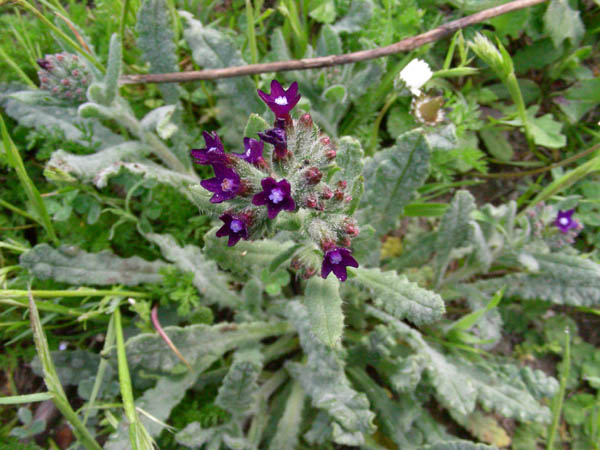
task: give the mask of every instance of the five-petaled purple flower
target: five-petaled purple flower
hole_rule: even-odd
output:
[[[277,127],[259,133],[258,134],[262,141],[266,142],[274,146],[275,155],[276,159],[282,159],[286,157],[287,153],[287,138],[285,129]]]
[[[234,215],[227,213],[225,213],[218,218],[224,222],[224,224],[216,233],[216,237],[221,237],[228,236],[228,246],[233,246],[241,239],[247,240],[248,238],[247,221],[245,217],[241,215]]]
[[[334,247],[325,252],[323,260],[321,274],[322,278],[327,278],[331,270],[339,280],[343,282],[347,279],[346,267],[353,267],[357,268],[359,266],[357,261],[353,258],[349,249],[341,247]]]
[[[288,181],[284,179],[278,182],[270,177],[268,177],[261,180],[263,191],[254,195],[252,201],[253,204],[258,206],[267,205],[269,219],[274,219],[281,210],[292,211],[295,209],[295,203],[291,195],[291,187]]]
[[[251,138],[246,137],[243,139],[245,150],[243,154],[233,153],[233,155],[251,164],[259,165],[264,162],[263,155],[264,143]]]
[[[203,136],[205,141],[206,147],[201,149],[191,149],[191,155],[194,159],[195,164],[207,165],[224,164],[227,159],[227,155],[225,154],[223,145],[216,132],[209,133],[203,130]]]
[[[292,83],[288,90],[284,90],[278,81],[274,80],[271,83],[271,93],[267,94],[259,89],[258,94],[261,98],[273,112],[276,116],[284,118],[288,116],[290,111],[295,107],[301,97],[298,93],[298,83],[296,82]]]
[[[559,211],[557,217],[555,221],[555,225],[561,232],[566,234],[569,230],[578,228],[578,222],[572,218],[573,212],[574,214],[574,209],[564,211]]]
[[[212,203],[219,203],[234,198],[239,193],[241,185],[240,176],[235,171],[220,164],[215,164],[214,167],[215,177],[210,179],[201,181],[201,186],[214,194],[210,201]]]

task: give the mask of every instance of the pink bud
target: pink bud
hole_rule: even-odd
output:
[[[336,156],[336,151],[333,149],[328,149],[325,153],[326,158],[330,160],[333,160]]]
[[[304,173],[304,175],[307,180],[309,184],[314,185],[318,184],[320,181],[322,177],[322,173],[320,171],[317,167],[309,167]]]
[[[304,113],[299,119],[299,121],[300,125],[306,128],[311,128],[313,125],[313,120],[310,114],[308,113]]]
[[[333,197],[333,193],[329,187],[325,186],[322,191],[321,196],[322,198],[327,200],[332,198]]]

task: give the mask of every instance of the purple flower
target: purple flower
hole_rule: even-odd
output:
[[[216,237],[221,237],[228,236],[228,246],[233,246],[241,239],[248,240],[247,219],[241,215],[232,215],[228,213],[225,213],[218,218],[224,222],[224,224],[216,233]]]
[[[264,146],[263,142],[258,141],[254,139],[245,137],[243,141],[244,142],[245,152],[241,154],[233,153],[233,155],[248,162],[252,164],[259,164],[263,161],[263,156],[262,154]]]
[[[191,155],[195,160],[194,162],[198,164],[205,165],[223,164],[227,161],[227,156],[224,151],[224,147],[215,131],[210,133],[203,131],[203,136],[205,141],[206,147],[201,149],[191,149]]]
[[[578,228],[578,222],[572,218],[573,212],[574,214],[574,209],[564,211],[559,211],[557,217],[555,221],[555,225],[561,232],[566,234],[569,230]]]
[[[276,127],[265,131],[266,132],[259,132],[258,134],[262,141],[272,144],[274,147],[276,159],[283,159],[287,154],[287,138],[285,129]]]
[[[323,260],[321,274],[322,278],[327,278],[331,270],[340,281],[345,281],[347,277],[346,267],[359,267],[358,263],[351,255],[351,250],[339,247],[333,247],[325,253]]]
[[[267,205],[269,218],[274,219],[281,210],[292,211],[295,209],[295,203],[291,195],[291,188],[289,182],[284,179],[278,182],[276,182],[272,177],[268,177],[261,180],[263,191],[253,196],[252,203],[258,206]]]
[[[301,96],[298,93],[298,83],[294,81],[287,91],[284,90],[278,81],[274,80],[271,83],[271,92],[269,95],[258,89],[258,95],[274,113],[277,117],[281,117],[285,118],[298,102]]]
[[[201,181],[201,186],[214,194],[210,201],[212,203],[219,203],[234,198],[239,193],[241,185],[240,176],[235,171],[220,164],[213,165],[215,177],[210,179]]]

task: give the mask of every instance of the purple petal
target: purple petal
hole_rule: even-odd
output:
[[[231,234],[229,235],[228,246],[230,247],[234,246],[241,238],[241,236],[237,234]]]
[[[331,264],[328,261],[324,260],[322,265],[321,276],[322,278],[326,279],[333,268]]]
[[[207,180],[202,180],[200,184],[201,184],[202,187],[211,192],[214,192],[221,191],[221,181],[220,179],[215,177]]]
[[[270,96],[273,100],[278,97],[281,96],[285,96],[285,91],[281,85],[278,81],[274,79],[271,83],[271,91]]]
[[[261,180],[261,185],[264,191],[270,191],[272,188],[276,187],[277,183],[274,179],[270,177],[266,177]]]
[[[261,206],[267,204],[268,200],[268,195],[265,191],[258,193],[253,196],[252,203],[257,206]]]
[[[261,90],[257,90],[257,92],[259,96],[264,102],[268,104],[271,100],[270,101],[270,96],[266,94],[266,93]]]
[[[278,214],[281,210],[282,209],[281,206],[272,204],[273,203],[270,203],[267,205],[268,209],[268,215],[269,219],[275,219]]]
[[[338,279],[343,282],[347,279],[347,275],[346,268],[343,264],[333,264],[332,267],[333,272]]]

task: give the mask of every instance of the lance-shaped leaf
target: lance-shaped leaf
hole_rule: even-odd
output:
[[[455,440],[441,441],[434,444],[423,446],[421,450],[497,450],[497,447],[484,444],[480,444],[464,440],[454,439]]]
[[[47,279],[79,285],[103,285],[122,284],[131,286],[143,283],[158,283],[163,279],[158,270],[167,266],[164,262],[158,261],[149,262],[138,257],[126,258],[119,257],[108,250],[97,253],[88,253],[74,246],[65,246],[55,249],[47,244],[40,244],[20,256],[20,264],[31,271],[33,275],[40,279]]]
[[[471,231],[470,224],[470,215],[475,207],[474,197],[467,191],[458,191],[455,195],[449,207],[442,218],[437,234],[436,246],[437,252],[435,260],[436,278],[436,282],[439,283],[444,275],[448,264],[452,260],[453,252],[470,245],[469,239]]]
[[[211,364],[215,357],[220,357],[226,352],[239,347],[250,345],[267,337],[285,334],[293,331],[287,322],[250,322],[242,324],[224,323],[212,326],[201,324],[184,327],[165,327],[164,331],[192,367],[204,367],[207,363]],[[171,374],[178,372],[182,366],[178,357],[174,354],[163,340],[156,334],[144,333],[129,339],[126,345],[128,361],[132,370],[142,369],[148,371]]]
[[[165,0],[145,0],[139,10],[136,28],[138,34],[137,45],[142,51],[142,58],[150,64],[150,73],[166,73],[178,71],[177,55],[171,21],[167,4]],[[177,103],[179,96],[176,84],[168,83],[159,83],[158,87],[166,103],[171,104]]]
[[[369,403],[365,395],[357,393],[351,386],[344,372],[344,363],[332,348],[325,346],[317,337],[312,330],[309,313],[302,304],[296,301],[292,301],[287,306],[286,315],[298,331],[301,344],[307,356],[307,364],[289,363],[285,366],[294,379],[298,381],[307,395],[311,397],[313,406],[327,411],[334,420],[332,427],[332,437],[335,442],[346,445],[361,445],[364,441],[364,434],[370,434],[376,430],[373,424],[374,415],[369,409]]]
[[[291,391],[287,399],[285,409],[277,425],[277,430],[269,446],[269,450],[294,450],[298,448],[298,444],[300,428],[304,406],[304,392],[301,386],[297,381],[293,381]]]
[[[340,348],[344,324],[344,318],[342,310],[342,301],[339,292],[339,282],[332,277],[325,279],[318,277],[313,277],[308,281],[305,292],[304,303],[307,309],[312,327],[313,332],[323,343],[332,348]]]
[[[402,135],[397,140],[396,145],[376,153],[374,157],[368,160],[365,165],[364,175],[365,181],[365,192],[362,199],[362,216],[365,222],[372,224],[380,235],[394,228],[404,207],[413,197],[415,190],[422,185],[428,174],[429,166],[430,150],[423,136],[417,132],[410,132]]]
[[[215,403],[230,413],[235,417],[241,417],[252,412],[256,402],[255,396],[258,389],[257,381],[262,369],[263,361],[262,355],[258,347],[239,349],[234,356],[233,362],[219,389]]]
[[[123,169],[127,170],[133,173],[141,175],[147,179],[157,181],[161,183],[170,185],[176,188],[185,194],[187,187],[198,183],[198,179],[194,176],[172,171],[152,162],[148,160],[128,163],[122,162],[117,162],[109,166],[98,172],[94,179],[94,183],[98,188],[102,188],[106,186],[110,177],[115,176]]]
[[[364,153],[359,141],[354,138],[348,136],[344,136],[339,140],[337,149],[336,164],[341,170],[334,173],[331,180],[331,185],[335,185],[338,181],[343,180],[347,182],[347,191],[352,192],[355,183],[362,172],[363,166],[363,159]]]
[[[373,13],[373,2],[370,0],[353,0],[351,4],[350,9],[347,14],[331,27],[334,31],[339,32],[351,33],[359,31],[363,28],[364,24],[368,22],[371,18]]]
[[[393,272],[383,272],[375,268],[369,269],[359,268],[352,271],[356,274],[355,280],[363,286],[371,290],[374,302],[377,307],[381,308],[398,319],[407,319],[418,325],[434,322],[440,318],[446,310],[442,299],[437,293],[421,288],[415,283],[409,281],[406,277]]]
[[[116,98],[118,94],[118,80],[122,70],[122,44],[118,34],[114,33],[111,37],[109,48],[109,52],[106,73],[102,82],[93,82],[88,89],[88,98],[93,102],[105,106],[110,106]]]
[[[205,244],[204,251],[206,255],[217,262],[219,266],[232,272],[238,274],[251,274],[255,268],[262,269],[269,266],[273,260],[283,252],[294,246],[293,241],[278,241],[270,239],[264,239],[256,241],[246,241],[242,240],[232,247],[227,247],[227,239],[217,238],[215,234],[217,227],[205,235]]]
[[[145,236],[151,241],[158,245],[164,257],[175,264],[179,269],[185,272],[190,272],[194,275],[193,284],[210,304],[216,303],[222,306],[234,307],[240,303],[240,299],[238,295],[231,290],[228,285],[228,281],[223,272],[220,272],[215,262],[208,259],[198,247],[191,245],[180,247],[171,235],[162,235],[150,233]]]
[[[91,155],[75,155],[64,151],[60,149],[53,152],[51,157],[46,166],[46,174],[51,173],[74,175],[78,179],[84,182],[91,182],[103,170],[120,161],[132,161],[144,156],[150,152],[149,147],[137,141],[130,141],[112,146]]]

